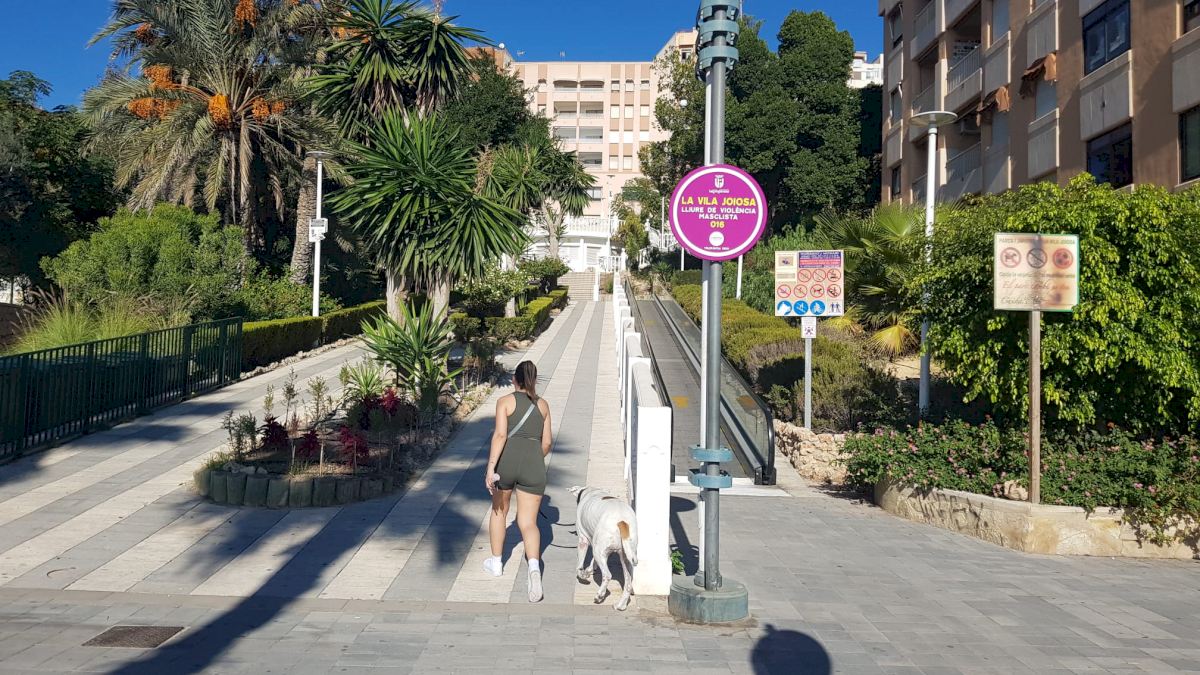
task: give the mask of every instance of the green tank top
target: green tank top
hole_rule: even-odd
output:
[[[511,432],[525,415],[527,410],[532,406],[532,410],[522,426],[507,440],[507,445],[526,445],[526,441],[534,443],[540,452],[540,446],[544,424],[544,418],[536,403],[531,400],[528,395],[521,392],[514,393],[515,404],[513,413],[508,416],[508,428]]]

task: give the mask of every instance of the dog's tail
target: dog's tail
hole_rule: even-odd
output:
[[[621,536],[621,541],[623,550],[627,559],[631,565],[637,565],[636,548],[636,532],[626,520],[618,521],[617,526]]]

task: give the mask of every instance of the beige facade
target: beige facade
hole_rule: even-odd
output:
[[[1194,181],[1200,158],[1200,28],[1200,0],[879,0],[879,12],[884,21],[885,46],[883,200],[907,203],[923,200],[927,168],[927,132],[908,123],[912,114],[936,109],[956,112],[960,121],[940,130],[935,165],[939,201],[953,201],[967,194],[996,193],[1026,183],[1049,180],[1063,184],[1085,170],[1116,186],[1147,182],[1174,188]]]
[[[590,203],[582,218],[569,218],[566,223],[567,233],[560,243],[559,256],[576,271],[597,268],[611,269],[616,256],[609,242],[617,224],[611,214],[611,202],[629,180],[641,177],[639,151],[650,143],[665,140],[669,135],[654,122],[655,105],[663,90],[653,61],[603,62],[579,61],[517,61],[501,44],[499,49],[485,49],[497,63],[514,74],[528,91],[530,110],[544,115],[551,120],[551,131],[564,149],[576,152],[582,164],[597,179]],[[657,53],[655,60],[667,57],[688,61],[694,58],[696,35],[695,31],[679,31]],[[543,237],[536,236],[529,255],[544,255],[547,247]],[[657,241],[657,232],[651,234],[653,244]]]

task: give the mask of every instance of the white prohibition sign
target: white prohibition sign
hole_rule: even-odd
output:
[[[817,318],[814,316],[805,316],[801,318],[801,323],[802,337],[806,339],[812,339],[816,337],[817,333]]]

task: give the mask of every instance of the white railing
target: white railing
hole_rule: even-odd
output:
[[[947,182],[961,181],[966,180],[970,174],[979,170],[981,165],[980,145],[977,143],[956,155],[947,162]]]
[[[578,118],[577,112],[573,110],[568,111],[556,111],[555,115],[555,119],[564,121],[569,120],[574,120]]]
[[[601,108],[597,110],[585,110],[580,113],[580,119],[599,119],[604,117],[604,112]]]
[[[634,580],[634,593],[640,595],[669,595],[673,570],[669,557],[670,477],[672,412],[663,394],[655,389],[651,360],[642,354],[641,334],[637,332],[630,302],[619,274],[613,286],[613,314],[619,375],[621,426],[624,434],[625,474],[632,505],[636,513],[638,534],[637,565]]]
[[[983,188],[982,163],[981,145],[977,143],[957,154],[948,161],[945,185],[939,191],[940,201],[947,203],[955,202],[967,195],[981,193]]]
[[[598,216],[581,216],[579,217],[568,217],[565,221],[567,236],[577,235],[592,236],[610,236],[613,231],[614,224],[612,217]]]
[[[951,91],[962,84],[977,71],[981,70],[982,64],[980,49],[976,48],[969,54],[951,66],[948,72],[948,86]]]

